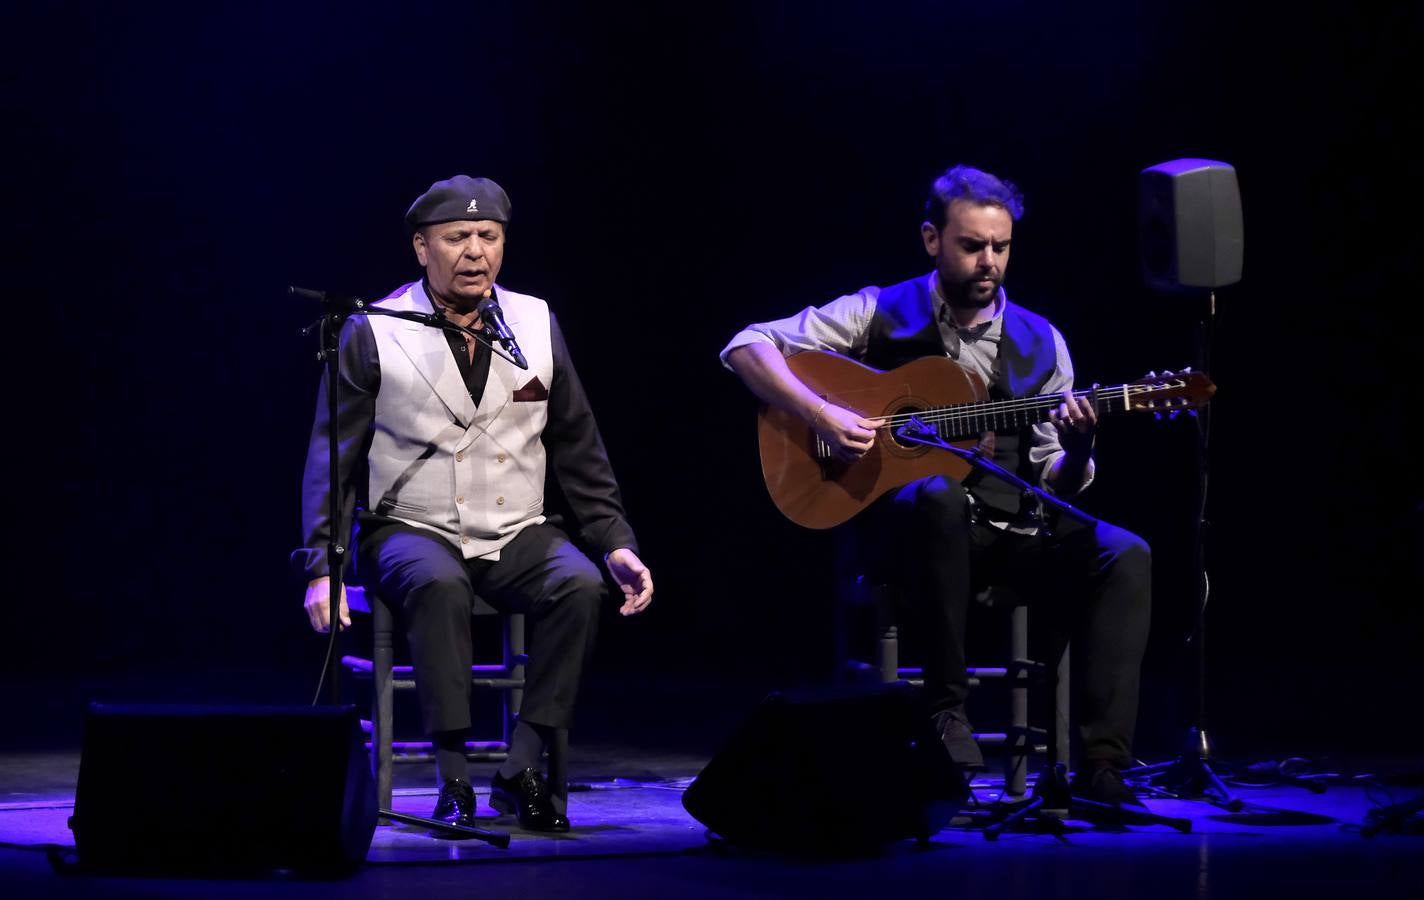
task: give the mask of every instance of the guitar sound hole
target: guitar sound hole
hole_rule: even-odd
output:
[[[920,443],[907,440],[900,437],[898,433],[899,428],[904,424],[904,419],[911,415],[916,415],[923,411],[923,407],[913,406],[906,406],[893,410],[891,416],[901,424],[892,425],[889,431],[892,441],[898,446],[905,449],[921,449],[925,446]]]

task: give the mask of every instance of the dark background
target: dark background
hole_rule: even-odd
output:
[[[1148,291],[1138,272],[1135,196],[1141,168],[1185,155],[1225,160],[1238,169],[1247,233],[1244,280],[1219,292],[1213,364],[1211,691],[1214,731],[1229,753],[1416,748],[1421,631],[1419,439],[1411,391],[1419,359],[1416,95],[1406,88],[1420,43],[1417,4],[1252,15],[1226,3],[722,3],[633,11],[605,4],[495,3],[157,5],[58,3],[4,13],[8,435],[11,476],[3,679],[23,712],[3,733],[7,745],[73,739],[87,698],[306,702],[321,662],[286,556],[299,540],[297,493],[318,375],[313,343],[296,333],[317,311],[284,295],[288,283],[378,296],[419,275],[400,219],[430,182],[459,172],[496,178],[516,210],[502,283],[549,299],[563,321],[659,588],[653,612],[635,621],[608,616],[584,718],[584,739],[633,736],[708,749],[768,688],[813,683],[830,669],[830,544],[780,518],[760,485],[751,398],[717,362],[716,353],[741,325],[928,271],[917,233],[925,185],[949,163],[970,162],[1015,180],[1028,196],[1007,284],[1013,297],[1054,320],[1072,346],[1081,382],[1116,382],[1191,362],[1201,302]],[[1189,718],[1194,426],[1123,418],[1105,424],[1088,510],[1143,533],[1156,547],[1156,609],[1138,747],[1144,755],[1171,753]]]

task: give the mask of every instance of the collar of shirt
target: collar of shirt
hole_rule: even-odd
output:
[[[431,291],[427,280],[422,279],[421,285],[422,289],[434,310],[441,311],[446,318],[463,327],[479,330],[480,318],[477,311],[472,310],[468,313],[460,313],[447,306]]]
[[[973,326],[961,327],[954,322],[951,309],[940,289],[937,271],[929,274],[935,316],[950,358],[959,359],[962,341],[978,342],[983,341],[997,345],[1001,339],[1006,296],[1002,285],[995,294],[992,318]]]

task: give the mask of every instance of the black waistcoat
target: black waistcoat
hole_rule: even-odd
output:
[[[929,277],[922,277],[881,289],[869,328],[868,345],[862,362],[880,369],[892,369],[923,356],[945,356],[945,347],[935,315]],[[1054,370],[1056,356],[1052,329],[1047,320],[1010,302],[1005,306],[999,351],[989,389],[990,399],[999,400],[1040,394]],[[1031,442],[1027,427],[996,432],[994,461],[1032,483],[1034,479],[1028,453]],[[982,502],[998,509],[1014,513],[1021,506],[1017,490],[994,477],[983,477],[976,470],[964,482]]]

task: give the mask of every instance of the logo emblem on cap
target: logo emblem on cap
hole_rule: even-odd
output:
[[[479,212],[477,203],[477,199],[473,198],[469,202],[466,212]]]

